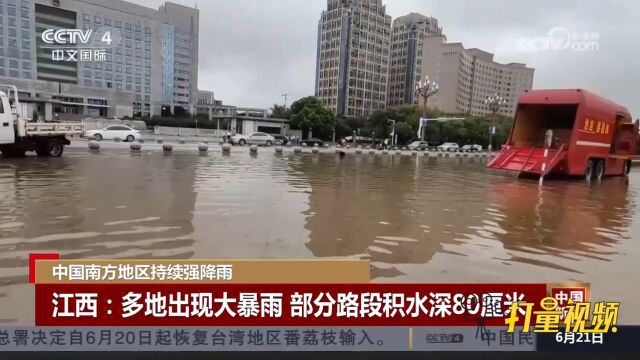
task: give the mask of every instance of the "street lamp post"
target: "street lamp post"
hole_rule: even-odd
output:
[[[492,118],[496,114],[500,112],[501,107],[506,104],[506,100],[496,93],[494,94],[496,95],[487,97],[484,102],[488,107],[491,112]],[[494,131],[495,127],[492,122],[492,125],[489,130],[489,141],[488,150],[491,151],[492,149],[492,138]]]
[[[439,86],[436,81],[430,81],[427,75],[424,80],[420,80],[416,86],[416,91],[423,101],[422,112],[422,118],[426,118],[427,116],[427,103],[429,98],[438,92]],[[424,140],[425,128],[421,126],[422,127],[421,134],[421,140]],[[422,122],[422,119],[420,121]]]
[[[395,127],[396,121],[392,119],[388,119],[388,122],[392,124],[391,140],[391,144],[389,145],[393,146],[394,145],[395,131]]]

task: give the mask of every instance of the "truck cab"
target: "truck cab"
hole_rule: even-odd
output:
[[[4,92],[0,91],[0,145],[5,144],[13,144],[15,141],[15,129],[14,127],[15,119],[8,96]]]

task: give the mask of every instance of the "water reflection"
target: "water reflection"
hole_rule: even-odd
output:
[[[342,159],[332,154],[275,154],[265,149],[256,156],[238,152],[225,156],[215,151],[206,156],[177,152],[167,156],[154,151],[135,156],[126,151],[112,150],[94,154],[72,149],[62,159],[31,158],[0,161],[0,322],[32,322],[32,287],[27,286],[27,254],[36,251],[56,251],[68,258],[172,258],[274,258],[347,257],[371,259],[374,281],[498,282],[579,280],[592,282],[596,292],[614,299],[638,301],[640,294],[625,282],[610,279],[638,279],[634,264],[640,253],[632,238],[640,233],[636,209],[640,193],[640,173],[634,171],[628,179],[614,178],[589,186],[580,181],[547,181],[541,189],[536,181],[518,180],[499,172],[485,169],[483,159],[349,155]]]

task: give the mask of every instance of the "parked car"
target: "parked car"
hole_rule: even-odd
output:
[[[428,147],[429,146],[427,142],[425,141],[412,141],[407,147],[411,150],[426,150]]]
[[[287,145],[285,144],[289,141],[288,138],[284,135],[273,135],[275,142],[276,145]]]
[[[472,145],[469,144],[462,146],[459,151],[462,152],[477,152],[482,151],[482,146],[480,145],[474,144]]]
[[[246,144],[251,144],[271,146],[275,143],[275,138],[271,135],[265,133],[259,132],[255,132],[250,134],[238,134],[231,136],[230,140],[232,144],[236,144],[242,146]]]
[[[93,130],[85,131],[84,136],[90,138],[100,141],[101,140],[106,140],[118,138],[125,141],[131,142],[143,138],[139,131],[127,126],[121,125],[112,125],[99,130]]]
[[[314,146],[316,143],[318,146],[322,146],[324,145],[324,141],[317,138],[310,138],[308,139],[302,140],[301,139],[300,144],[304,144],[308,146]]]
[[[356,143],[370,143],[372,142],[372,138],[371,137],[357,136],[356,137]],[[348,136],[343,139],[348,143],[353,143],[353,136]]]
[[[459,150],[459,146],[457,143],[447,142],[446,142],[436,148],[440,151],[452,152],[456,152]]]

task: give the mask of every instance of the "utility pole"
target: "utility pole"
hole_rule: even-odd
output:
[[[285,93],[281,95],[284,97],[284,107],[286,111],[287,105],[287,98],[289,94],[288,93]]]

